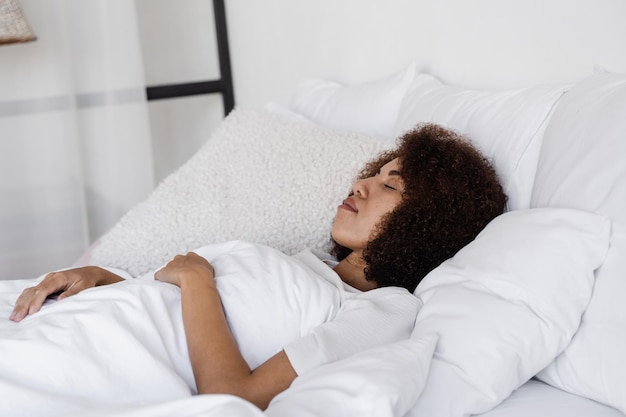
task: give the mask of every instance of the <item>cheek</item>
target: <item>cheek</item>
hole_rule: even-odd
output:
[[[390,200],[392,199],[382,202],[373,209],[369,217],[370,224],[372,222],[372,227],[376,226],[385,216],[393,211],[397,207],[401,200]]]
[[[331,237],[339,244],[343,246],[354,250],[359,248],[363,248],[367,243],[369,238],[369,230],[362,222],[355,219],[338,215],[335,219],[331,231]]]
[[[384,217],[391,213],[400,203],[400,199],[396,200],[389,200],[382,203],[372,212],[368,219],[369,230],[371,235],[370,234],[370,239],[374,238],[377,231],[377,228],[380,224]]]

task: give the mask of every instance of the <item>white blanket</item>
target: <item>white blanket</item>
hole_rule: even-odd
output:
[[[59,302],[47,302],[40,312],[16,324],[8,320],[14,301],[23,289],[36,283],[38,279],[0,282],[0,416],[55,416],[123,405],[139,405],[181,399],[191,396],[195,387],[188,356],[180,308],[180,290],[175,286],[151,280],[152,273],[142,278],[91,289]],[[242,242],[232,242],[204,247],[196,252],[210,260],[215,268],[221,296],[231,329],[247,362],[254,367],[282,348],[286,343],[308,332],[315,326],[333,317],[339,307],[339,297],[336,285],[317,276],[305,265],[275,250]]]

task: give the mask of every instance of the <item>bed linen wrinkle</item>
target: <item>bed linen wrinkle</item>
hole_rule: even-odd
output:
[[[200,255],[211,260],[217,276],[217,284],[230,328],[241,352],[252,370],[282,349],[284,345],[301,336],[307,334],[318,325],[332,319],[339,309],[340,297],[335,287],[312,272],[310,268],[292,260],[289,256],[269,247],[241,241],[227,244],[227,250],[222,249],[222,244],[209,245],[194,251]]]
[[[10,310],[2,309],[0,349],[4,354],[0,356],[0,391],[3,399],[0,403],[0,415],[19,416],[43,415],[50,416],[62,415],[75,410],[95,408],[108,404],[172,400],[189,396],[195,388],[190,365],[186,359],[186,344],[176,343],[175,339],[184,339],[182,319],[169,323],[161,319],[180,309],[179,298],[173,288],[158,282],[131,281],[89,290],[60,302],[47,303],[37,315],[29,316],[21,324],[7,320]],[[172,326],[173,337],[165,335],[159,330],[159,326]],[[22,288],[33,285],[36,280],[21,280]],[[17,286],[10,298],[15,299],[22,289]]]
[[[34,285],[44,277],[29,280],[0,282],[0,315],[0,379],[0,414],[14,417],[35,415],[60,416],[76,410],[178,400],[192,396],[196,389],[188,354],[181,312],[180,291],[178,287],[153,280],[148,274],[136,279],[130,279],[111,285],[89,289],[60,301],[47,301],[40,311],[18,323],[8,320],[14,301],[24,288]],[[238,241],[201,247],[196,252],[210,261],[218,274],[218,287],[223,295],[223,305],[234,335],[246,360],[252,368],[266,360],[285,345],[331,319],[341,310],[341,298],[363,310],[375,301],[366,299],[355,302],[360,293],[348,293],[330,268],[312,254],[303,255],[309,261],[301,262],[269,247]],[[416,313],[404,320],[407,338]],[[401,296],[416,301],[413,295],[402,289]],[[372,334],[357,334],[354,337],[377,338]],[[391,290],[382,293],[398,297],[397,291]],[[325,279],[314,272],[325,269]],[[384,301],[376,307],[384,309]],[[234,261],[239,255],[243,261]],[[359,350],[367,347],[359,344]]]
[[[321,327],[315,328],[312,332],[301,338],[295,340],[283,347],[298,375],[303,375],[320,366],[329,363],[348,357],[360,351],[374,348],[408,338],[413,328],[414,319],[422,305],[421,301],[412,295],[404,288],[392,287],[385,287],[361,293],[346,292],[346,301],[342,304],[341,309],[336,319],[326,323]],[[353,326],[354,321],[368,323],[368,326]],[[360,343],[345,344],[342,340],[360,341]]]

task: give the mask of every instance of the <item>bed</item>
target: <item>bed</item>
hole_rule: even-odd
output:
[[[85,365],[66,381],[34,382],[34,386],[10,379],[12,358],[2,358],[0,385],[4,406],[27,403],[32,406],[1,410],[16,415],[107,416],[409,416],[459,416],[516,417],[546,415],[617,417],[626,415],[626,309],[620,299],[626,292],[626,163],[626,118],[626,75],[599,68],[568,82],[489,89],[444,82],[437,73],[413,62],[389,74],[364,82],[340,82],[327,78],[307,78],[298,83],[287,105],[269,101],[263,108],[234,108],[201,150],[156,188],[150,197],[129,211],[79,262],[105,265],[127,274],[131,288],[133,280],[175,255],[208,243],[238,239],[265,244],[293,254],[306,247],[324,250],[328,242],[327,231],[336,206],[359,167],[375,153],[393,146],[395,137],[421,122],[436,122],[464,133],[494,162],[509,198],[509,211],[492,222],[473,242],[435,270],[418,286],[415,295],[423,302],[410,340],[370,349],[302,375],[263,412],[242,399],[221,395],[193,396],[193,382],[180,341],[183,336],[175,315],[176,294],[159,292],[123,306],[109,303],[110,310],[85,309],[100,293],[89,293],[82,305],[66,303],[67,316],[83,318],[103,331],[75,335],[85,348],[73,356],[38,365],[64,368],[81,359]],[[123,332],[129,345],[121,362],[101,344],[120,339]],[[74,386],[87,394],[54,395],[49,388],[54,384]],[[15,294],[35,279],[3,283],[3,291]],[[42,322],[28,334],[37,339],[45,329],[59,329],[58,321]],[[3,321],[11,307],[4,296],[0,309]],[[132,379],[143,372],[142,379],[156,382],[148,388]],[[7,324],[1,323],[0,341],[7,344]],[[119,326],[109,329],[105,317],[113,317]],[[139,324],[146,331],[133,333],[128,326]],[[50,338],[50,345],[62,346],[61,339]],[[108,300],[121,296],[112,290]]]

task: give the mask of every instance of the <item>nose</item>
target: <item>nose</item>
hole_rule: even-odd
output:
[[[368,188],[367,179],[360,179],[354,182],[352,190],[354,195],[360,197],[364,198],[367,197],[368,192]]]

